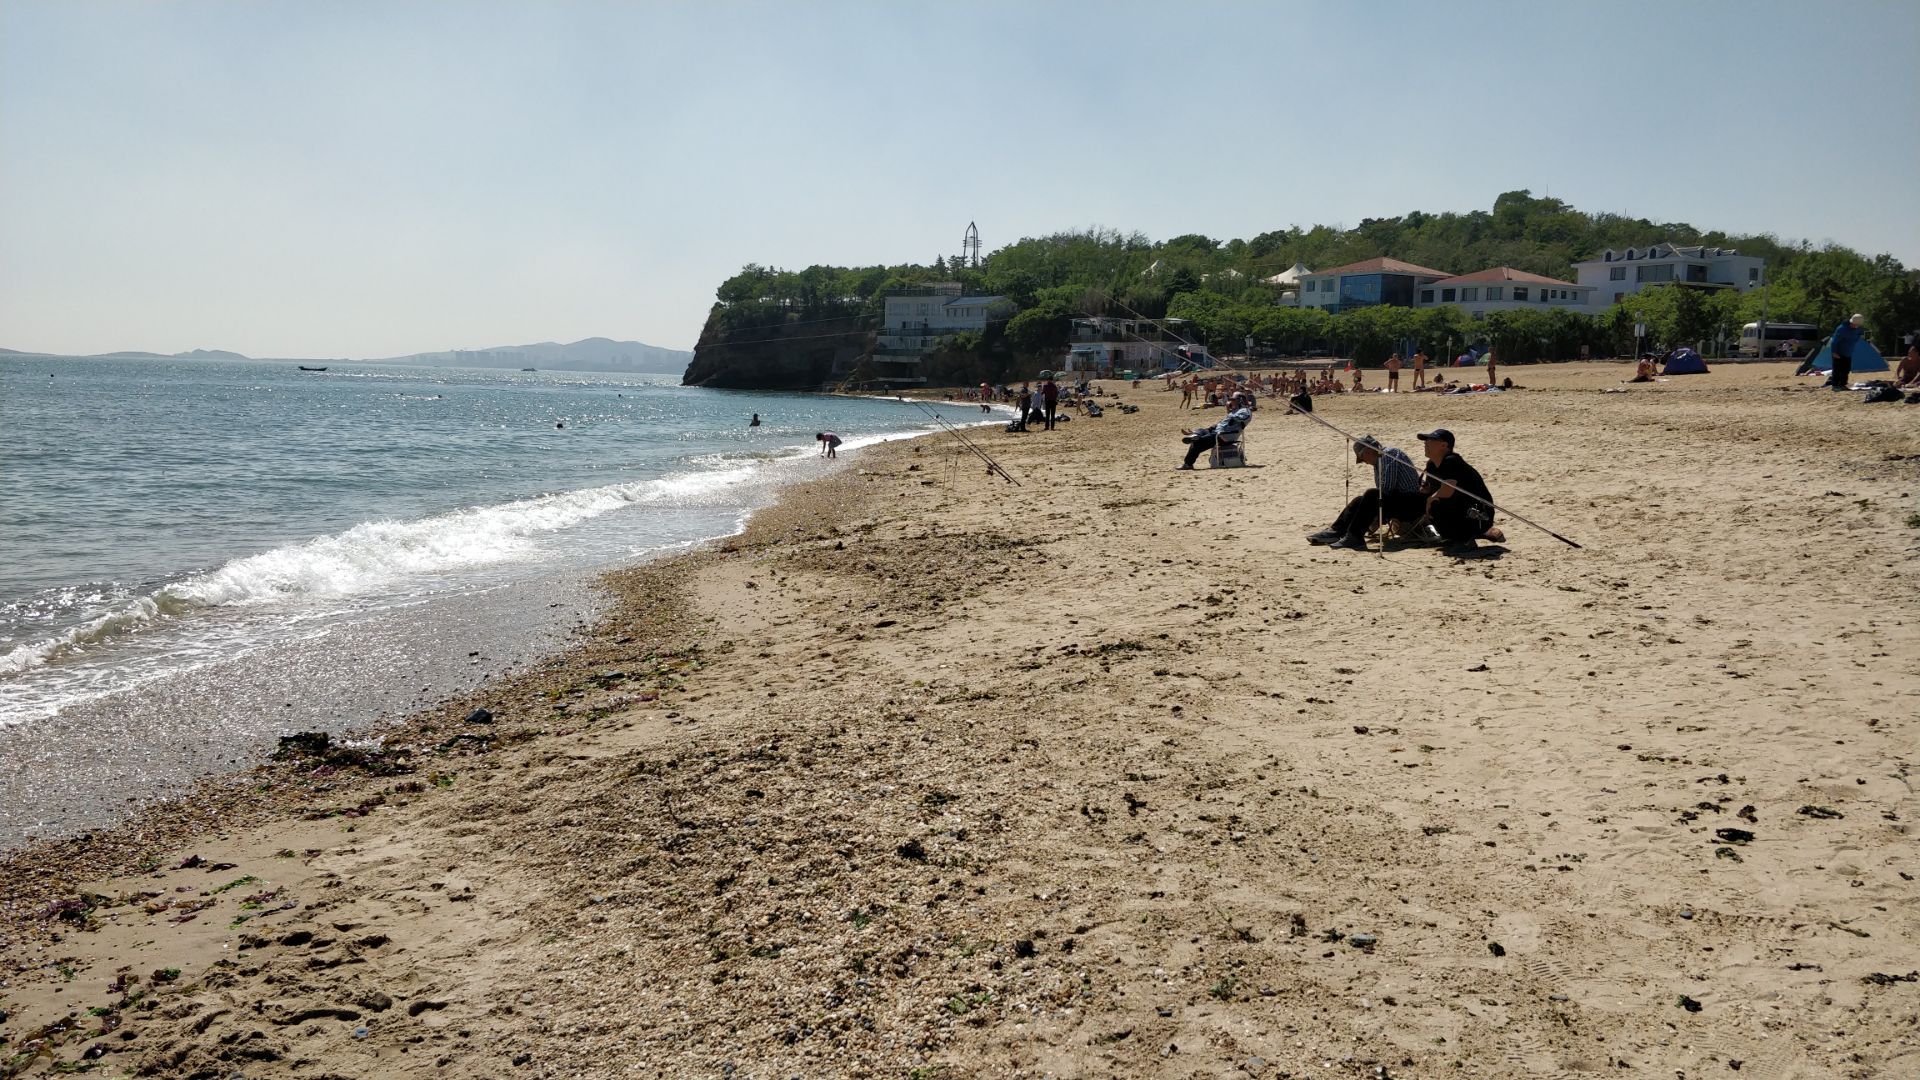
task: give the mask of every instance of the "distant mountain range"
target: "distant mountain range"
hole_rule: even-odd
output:
[[[638,342],[595,337],[565,344],[550,342],[469,350],[451,350],[363,360],[358,362],[490,368],[535,368],[553,370],[683,374],[692,355],[689,351],[667,349]],[[0,355],[43,356],[78,359],[200,359],[245,361],[255,359],[232,351],[200,349],[171,354],[137,351],[124,351],[76,356],[30,352],[0,348]],[[344,358],[297,358],[306,361],[355,362]]]
[[[199,349],[171,354],[129,350],[105,353],[80,355],[43,353],[0,348],[0,355],[47,357],[67,359],[199,359],[248,360],[253,358],[232,351]]]
[[[370,360],[366,362],[490,368],[534,368],[554,370],[634,372],[682,374],[692,358],[691,352],[664,348],[633,341],[614,341],[600,336],[565,344],[544,342],[534,344],[422,353]]]

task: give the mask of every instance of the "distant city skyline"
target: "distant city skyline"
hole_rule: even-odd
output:
[[[0,347],[61,353],[227,349],[255,356],[382,356],[601,336],[690,350],[720,282],[749,262],[781,266],[923,263],[959,252],[967,222],[978,222],[986,253],[1022,237],[1093,226],[1219,239],[1410,213],[1487,210],[1500,192],[1525,188],[1582,209],[1851,248],[1920,265],[1920,75],[1909,54],[1920,38],[1920,4],[1426,4],[975,4],[957,10],[862,3],[290,3],[0,0]]]

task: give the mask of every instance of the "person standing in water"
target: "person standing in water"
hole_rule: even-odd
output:
[[[762,422],[758,413],[753,413],[748,426],[751,428],[761,426]]]

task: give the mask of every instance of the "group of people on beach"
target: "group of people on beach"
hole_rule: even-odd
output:
[[[1495,507],[1483,476],[1455,450],[1456,438],[1449,429],[1438,427],[1415,436],[1422,442],[1426,461],[1424,474],[1418,473],[1406,452],[1367,434],[1352,442],[1356,462],[1374,468],[1375,484],[1349,502],[1330,526],[1307,536],[1309,543],[1343,549],[1366,550],[1368,534],[1379,528],[1384,545],[1390,525],[1403,543],[1440,543],[1452,548],[1472,548],[1481,539],[1498,544],[1505,540],[1504,532],[1494,525]]]
[[[1308,536],[1309,543],[1343,549],[1366,550],[1368,534],[1379,529],[1384,543],[1389,532],[1406,544],[1443,544],[1451,548],[1472,548],[1482,539],[1499,544],[1506,538],[1494,522],[1495,509],[1490,490],[1481,474],[1456,451],[1454,433],[1443,427],[1416,435],[1422,441],[1426,465],[1422,474],[1404,450],[1386,445],[1369,433],[1352,442],[1356,462],[1374,468],[1374,485],[1348,503],[1331,525]],[[1239,443],[1259,404],[1253,394],[1242,389],[1229,395],[1227,415],[1210,427],[1183,431],[1182,441],[1188,447],[1180,471],[1192,471],[1200,455],[1224,443]]]
[[[1196,374],[1183,380],[1170,379],[1163,389],[1170,391],[1177,388],[1182,392],[1181,409],[1202,409],[1227,406],[1237,392],[1257,397],[1286,398],[1368,392],[1363,370],[1354,366],[1342,377],[1332,368],[1234,376],[1221,375],[1203,376]],[[1496,381],[1498,371],[1489,353],[1485,381],[1471,382],[1457,378],[1450,382],[1437,373],[1430,384],[1427,379],[1425,354],[1416,353],[1411,392],[1452,394],[1521,389],[1510,377]],[[1399,377],[1405,365],[1397,352],[1386,363],[1386,386],[1377,392],[1401,392]]]

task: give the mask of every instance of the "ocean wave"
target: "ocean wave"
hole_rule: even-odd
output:
[[[761,470],[755,465],[675,473],[655,479],[551,494],[490,506],[474,507],[417,520],[366,522],[341,532],[230,561],[216,569],[167,584],[55,636],[0,652],[0,676],[27,671],[169,618],[208,608],[252,607],[305,600],[348,598],[387,591],[407,580],[459,572],[535,555],[541,537],[617,510],[638,505],[698,506],[731,501],[726,492],[752,480]]]

